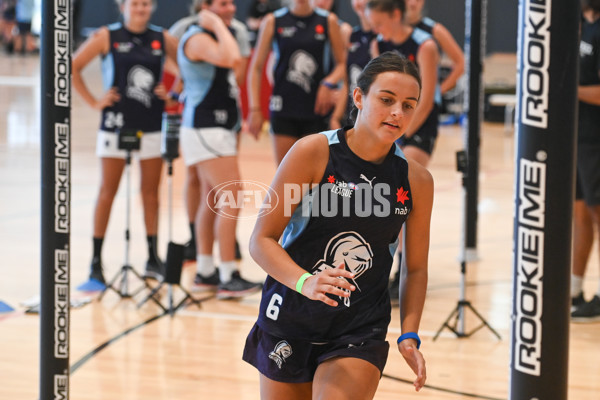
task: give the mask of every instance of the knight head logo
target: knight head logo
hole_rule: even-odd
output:
[[[290,345],[284,340],[278,342],[275,347],[273,351],[269,353],[269,358],[274,361],[277,365],[280,370],[283,364],[288,357],[292,355],[292,349]]]
[[[290,56],[289,69],[287,76],[287,80],[301,87],[306,93],[310,92],[314,74],[317,72],[317,64],[314,58],[308,53],[302,50],[298,50]]]
[[[130,69],[127,78],[127,82],[126,95],[131,99],[138,101],[143,104],[148,108],[151,108],[152,91],[155,82],[154,77],[151,71],[144,67],[139,65],[137,65]]]
[[[327,268],[343,268],[354,273],[353,283],[360,292],[360,287],[357,282],[357,279],[372,267],[373,259],[373,253],[370,246],[358,232],[349,231],[340,233],[332,238],[327,245],[324,256],[313,268],[313,275]],[[350,297],[341,298],[345,306],[350,308]],[[338,279],[347,279],[341,277]]]
[[[354,281],[365,272],[372,267],[373,254],[369,244],[356,232],[345,232],[338,235],[330,240],[326,252],[326,263],[334,267],[338,267],[342,266],[347,270],[355,274]]]
[[[128,75],[128,85],[144,91],[150,91],[154,83],[154,79],[152,73],[147,69],[139,65],[137,65],[131,69]]]

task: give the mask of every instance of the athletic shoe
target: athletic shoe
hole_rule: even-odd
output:
[[[200,274],[196,273],[194,280],[194,284],[191,291],[198,292],[210,290],[216,290],[220,283],[219,273],[217,267],[214,273],[208,277],[204,277]]]
[[[99,282],[103,284],[106,284],[103,274],[103,269],[102,264],[100,258],[96,257],[94,257],[91,263],[89,278],[90,280],[94,280]]]
[[[220,283],[218,287],[217,296],[218,299],[223,299],[238,298],[246,296],[260,291],[262,287],[262,283],[252,282],[246,280],[241,277],[239,271],[232,272],[232,277],[230,281],[224,283]]]
[[[400,275],[400,271],[398,270],[395,274],[393,279],[390,281],[390,285],[388,290],[389,292],[390,300],[392,305],[399,305],[399,295]]]
[[[195,261],[196,259],[196,245],[193,240],[189,240],[184,246],[184,260],[187,261]]]
[[[574,322],[593,322],[600,321],[600,298],[596,294],[592,299],[592,300],[581,305],[576,310],[571,313],[571,320]]]
[[[240,249],[239,244],[236,238],[235,245],[235,260],[237,261],[241,261],[242,259],[242,255]]]
[[[579,292],[581,293],[577,296],[571,298],[571,312],[574,312],[577,308],[586,303],[585,298],[584,300],[583,292]]]
[[[164,275],[164,269],[165,271],[164,264],[158,259],[154,258],[150,258],[146,263],[145,271],[143,277],[149,279],[162,280]]]

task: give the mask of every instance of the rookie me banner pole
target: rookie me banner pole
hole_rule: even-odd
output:
[[[70,148],[71,74],[72,19],[71,0],[42,0],[41,64],[41,247],[41,293],[40,316],[40,400],[69,399],[69,382],[70,258],[70,200],[71,152]]]
[[[514,260],[510,399],[521,400],[567,400],[569,328],[571,244],[574,183],[574,163],[576,128],[579,45],[578,38],[580,13],[579,0],[521,0],[519,6],[519,21],[516,131],[517,137],[515,176]]]

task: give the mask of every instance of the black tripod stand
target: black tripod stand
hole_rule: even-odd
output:
[[[466,287],[466,262],[467,256],[466,247],[466,238],[463,238],[462,243],[463,247],[461,253],[461,270],[460,293],[460,297],[455,308],[434,335],[433,340],[437,339],[443,329],[447,328],[453,332],[459,338],[469,337],[481,328],[486,327],[499,339],[502,339],[497,331],[493,329],[483,317],[472,305],[465,297]],[[465,151],[459,151],[457,154],[457,167],[458,171],[463,173],[463,204],[466,204],[467,182],[466,178],[467,172],[467,161]],[[470,310],[482,323],[467,333],[465,328],[465,313],[466,309]],[[467,212],[465,207],[463,211],[463,231],[466,226]]]
[[[181,116],[177,114],[170,114],[164,113],[163,116],[161,150],[162,157],[167,163],[168,201],[169,241],[167,253],[165,277],[156,287],[152,289],[148,296],[138,303],[138,308],[145,304],[148,300],[152,300],[166,312],[173,316],[175,311],[188,301],[200,307],[202,301],[192,297],[190,293],[180,285],[184,246],[176,243],[172,242],[172,189],[173,161],[179,157],[179,140],[178,138]],[[164,284],[168,284],[168,308],[162,304],[158,295]],[[179,302],[175,304],[173,286],[177,286],[184,293],[184,297]]]
[[[130,237],[130,217],[131,187],[131,155],[132,151],[140,149],[141,131],[129,130],[121,130],[117,131],[119,144],[118,148],[126,151],[125,165],[126,187],[126,217],[125,240],[125,261],[119,272],[108,282],[99,297],[100,300],[108,289],[115,291],[121,298],[132,298],[144,289],[150,288],[145,280],[129,263]],[[129,278],[128,276],[130,272],[141,281],[145,284],[133,292],[129,292]],[[114,285],[118,282],[118,285]]]

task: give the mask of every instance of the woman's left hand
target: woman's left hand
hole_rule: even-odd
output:
[[[329,88],[324,85],[320,85],[318,89],[315,103],[314,112],[318,115],[324,116],[331,111],[335,104],[335,99],[334,90]]]
[[[415,387],[416,391],[419,391],[424,386],[426,379],[426,369],[424,357],[421,352],[417,349],[417,345],[415,339],[405,339],[398,344],[398,348],[407,363],[416,375],[416,378],[413,383]]]
[[[160,99],[164,101],[166,101],[170,99],[168,92],[166,88],[162,82],[158,83],[154,89],[154,94]]]

